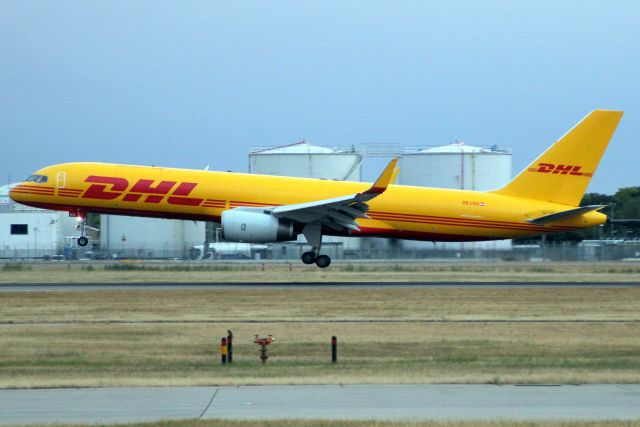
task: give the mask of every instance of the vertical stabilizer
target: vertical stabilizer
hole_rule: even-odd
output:
[[[586,117],[535,160],[506,186],[494,192],[498,194],[550,202],[574,206],[578,206],[609,142],[623,114],[621,111],[595,110]]]

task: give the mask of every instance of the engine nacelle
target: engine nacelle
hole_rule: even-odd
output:
[[[222,230],[224,239],[237,242],[256,243],[265,243],[294,240],[298,237],[294,229],[293,221],[277,218],[261,209],[248,208],[238,208],[229,210],[223,212],[221,220]]]

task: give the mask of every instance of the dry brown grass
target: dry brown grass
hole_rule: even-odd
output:
[[[237,289],[1,293],[0,317],[0,387],[252,384],[368,383],[563,383],[640,382],[640,329],[637,322],[640,292],[637,288],[441,289],[406,288],[380,289],[247,288]],[[219,365],[218,342],[229,327],[236,333],[234,365]],[[272,334],[276,337],[267,366],[260,366],[253,334]],[[329,361],[329,338],[338,335],[340,362],[334,366]],[[473,319],[480,322],[452,322]]]
[[[529,320],[601,320],[640,321],[640,288],[326,288],[322,287],[262,288],[239,288],[73,292],[17,292],[0,294],[0,322],[163,321],[301,321],[388,320],[396,321]]]
[[[363,383],[569,383],[640,382],[640,348],[636,324],[467,324],[273,324],[229,324],[222,325],[189,324],[185,325],[20,325],[4,327],[0,342],[0,387],[17,387],[161,385],[189,385]],[[228,326],[236,333],[234,365],[226,366],[219,365],[218,345]],[[271,358],[266,366],[259,366],[258,348],[252,341],[255,333],[274,335],[277,340],[270,348]],[[335,333],[340,339],[339,364],[330,364],[329,338]]]
[[[354,281],[377,282],[414,282],[431,281],[435,282],[488,281],[506,282],[511,281],[533,281],[550,282],[559,281],[640,282],[640,265],[622,262],[570,263],[514,263],[496,262],[474,263],[394,262],[337,262],[327,269],[319,269],[314,266],[305,266],[295,260],[290,263],[187,263],[127,262],[113,263],[109,262],[37,263],[21,264],[21,268],[15,268],[17,264],[9,264],[9,268],[0,267],[0,283],[42,283],[46,282],[65,283],[89,282],[93,283],[160,282],[310,282]],[[104,270],[111,265],[117,265],[128,270]]]

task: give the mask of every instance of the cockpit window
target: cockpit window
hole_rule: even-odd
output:
[[[44,175],[40,175],[34,174],[35,175],[30,175],[26,180],[25,178],[24,182],[45,183],[48,181],[48,177]]]

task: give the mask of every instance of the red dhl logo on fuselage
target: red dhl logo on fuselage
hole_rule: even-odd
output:
[[[580,172],[581,166],[567,165],[560,164],[558,165],[547,163],[539,163],[537,168],[535,167],[527,169],[529,172],[550,173],[555,174],[568,175],[590,177],[594,174],[592,173],[584,172]]]
[[[117,177],[97,176],[91,175],[85,179],[85,182],[92,183],[82,196],[82,198],[105,200],[113,200],[123,195],[122,201],[129,202],[136,202],[142,199],[142,202],[155,204],[159,203],[165,199],[169,204],[185,206],[199,206],[205,199],[199,198],[187,197],[198,184],[190,182],[162,181],[158,181],[147,179],[140,179],[127,191],[130,184],[125,178]]]

